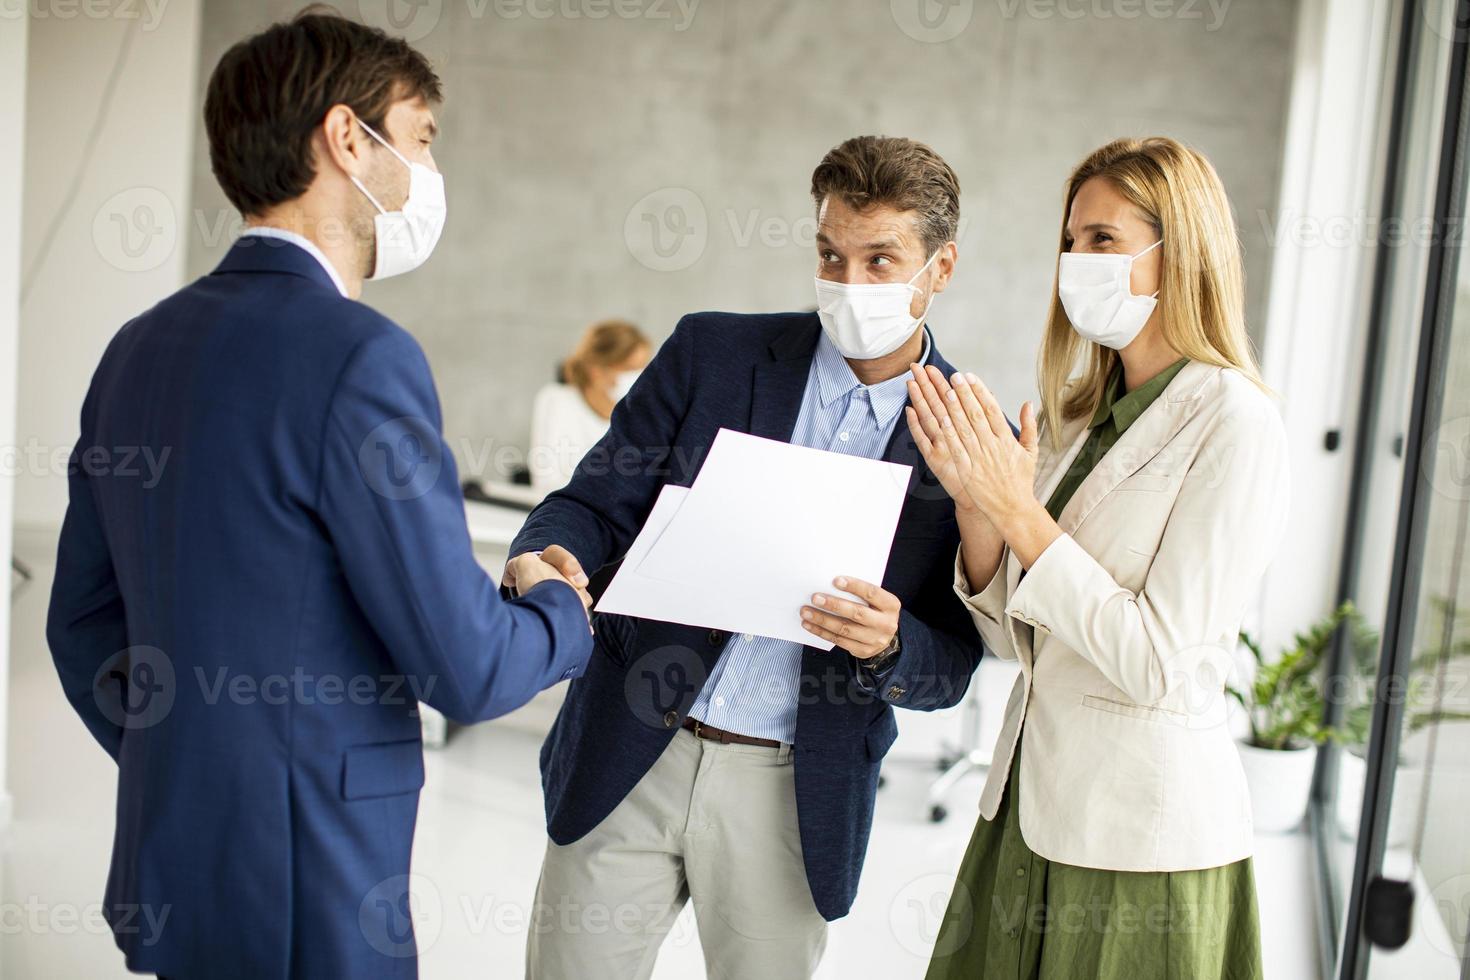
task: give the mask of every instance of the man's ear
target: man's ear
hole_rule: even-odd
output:
[[[317,132],[317,138],[321,140],[319,151],[323,153],[326,159],[350,176],[360,176],[366,169],[366,142],[370,139],[356,122],[356,116],[346,105],[338,104],[328,110]]]
[[[941,292],[946,288],[952,277],[958,257],[957,245],[953,240],[941,246],[940,252],[935,261],[937,272],[934,289],[935,293]]]

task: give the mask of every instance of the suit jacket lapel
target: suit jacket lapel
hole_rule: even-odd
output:
[[[1071,534],[1104,497],[1118,487],[1120,483],[1140,470],[1158,455],[1175,437],[1190,417],[1201,383],[1221,368],[1198,362],[1189,362],[1157,398],[1132,424],[1082,482],[1062,512],[1058,523],[1064,532]]]
[[[817,317],[813,315],[810,321],[781,335],[770,346],[771,360],[759,363],[754,370],[749,431],[752,435],[789,442],[798,418],[820,327]]]

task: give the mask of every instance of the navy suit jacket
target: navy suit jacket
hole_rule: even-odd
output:
[[[473,557],[454,462],[440,436],[440,410],[427,362],[412,337],[370,308],[342,297],[321,265],[296,245],[245,237],[214,271],[127,324],[109,344],[83,406],[48,621],[48,638],[66,695],[118,768],[116,828],[105,910],[130,969],[178,978],[413,977],[417,963],[406,898],[412,836],[423,775],[418,700],[464,722],[490,718],[523,704],[542,688],[580,672],[591,650],[590,632],[577,594],[565,583],[545,583],[508,602]]]
[[[928,710],[959,702],[982,653],[981,640],[952,588],[958,533],[952,502],[924,463],[902,418],[883,458],[914,467],[883,586],[902,600],[900,658],[875,687],[858,673],[858,660],[839,651],[804,648],[794,758],[799,827],[807,878],[818,910],[829,920],[846,915],[854,897],[868,841],[880,763],[898,733],[892,706]],[[609,433],[584,457],[568,487],[551,495],[533,512],[510,550],[513,555],[559,543],[574,554],[589,573],[624,556],[665,483],[689,486],[720,427],[788,442],[797,419],[820,329],[817,314],[746,315],[703,313],[686,316],[613,415]],[[611,812],[652,765],[676,733],[729,638],[726,632],[600,613],[595,619],[596,647],[585,674],[574,682],[541,754],[549,836],[564,845],[586,834]],[[935,347],[930,362],[948,374],[953,371]]]

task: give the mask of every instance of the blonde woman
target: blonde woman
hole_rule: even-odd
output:
[[[1223,691],[1241,618],[1276,547],[1287,511],[1287,457],[1281,421],[1259,379],[1243,321],[1243,275],[1231,210],[1217,174],[1201,155],[1168,138],[1112,142],[1085,159],[1068,180],[1056,289],[1040,356],[1041,413],[1023,406],[1019,439],[979,378],[914,370],[907,419],[923,454],[954,499],[962,533],[955,586],[991,651],[1020,663],[973,836],[934,950],[929,978],[1101,977],[1253,980],[1262,976],[1247,788],[1226,720]]]
[[[604,320],[589,327],[570,356],[562,364],[563,382],[545,385],[537,394],[533,407],[529,464],[533,488],[543,496],[566,485],[580,460],[607,432],[612,410],[631,387],[651,358],[651,343],[636,325],[622,320]]]

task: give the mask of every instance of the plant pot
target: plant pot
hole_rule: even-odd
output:
[[[1395,774],[1386,843],[1389,848],[1406,847],[1411,843],[1415,825],[1415,819],[1425,776],[1423,765],[1401,760]],[[1360,825],[1366,774],[1366,760],[1351,750],[1345,750],[1340,754],[1338,781],[1335,807],[1338,830],[1345,839],[1356,839]]]
[[[1278,750],[1260,748],[1241,741],[1238,746],[1251,797],[1254,829],[1257,833],[1282,834],[1298,830],[1305,818],[1309,801],[1317,752],[1317,746]]]

